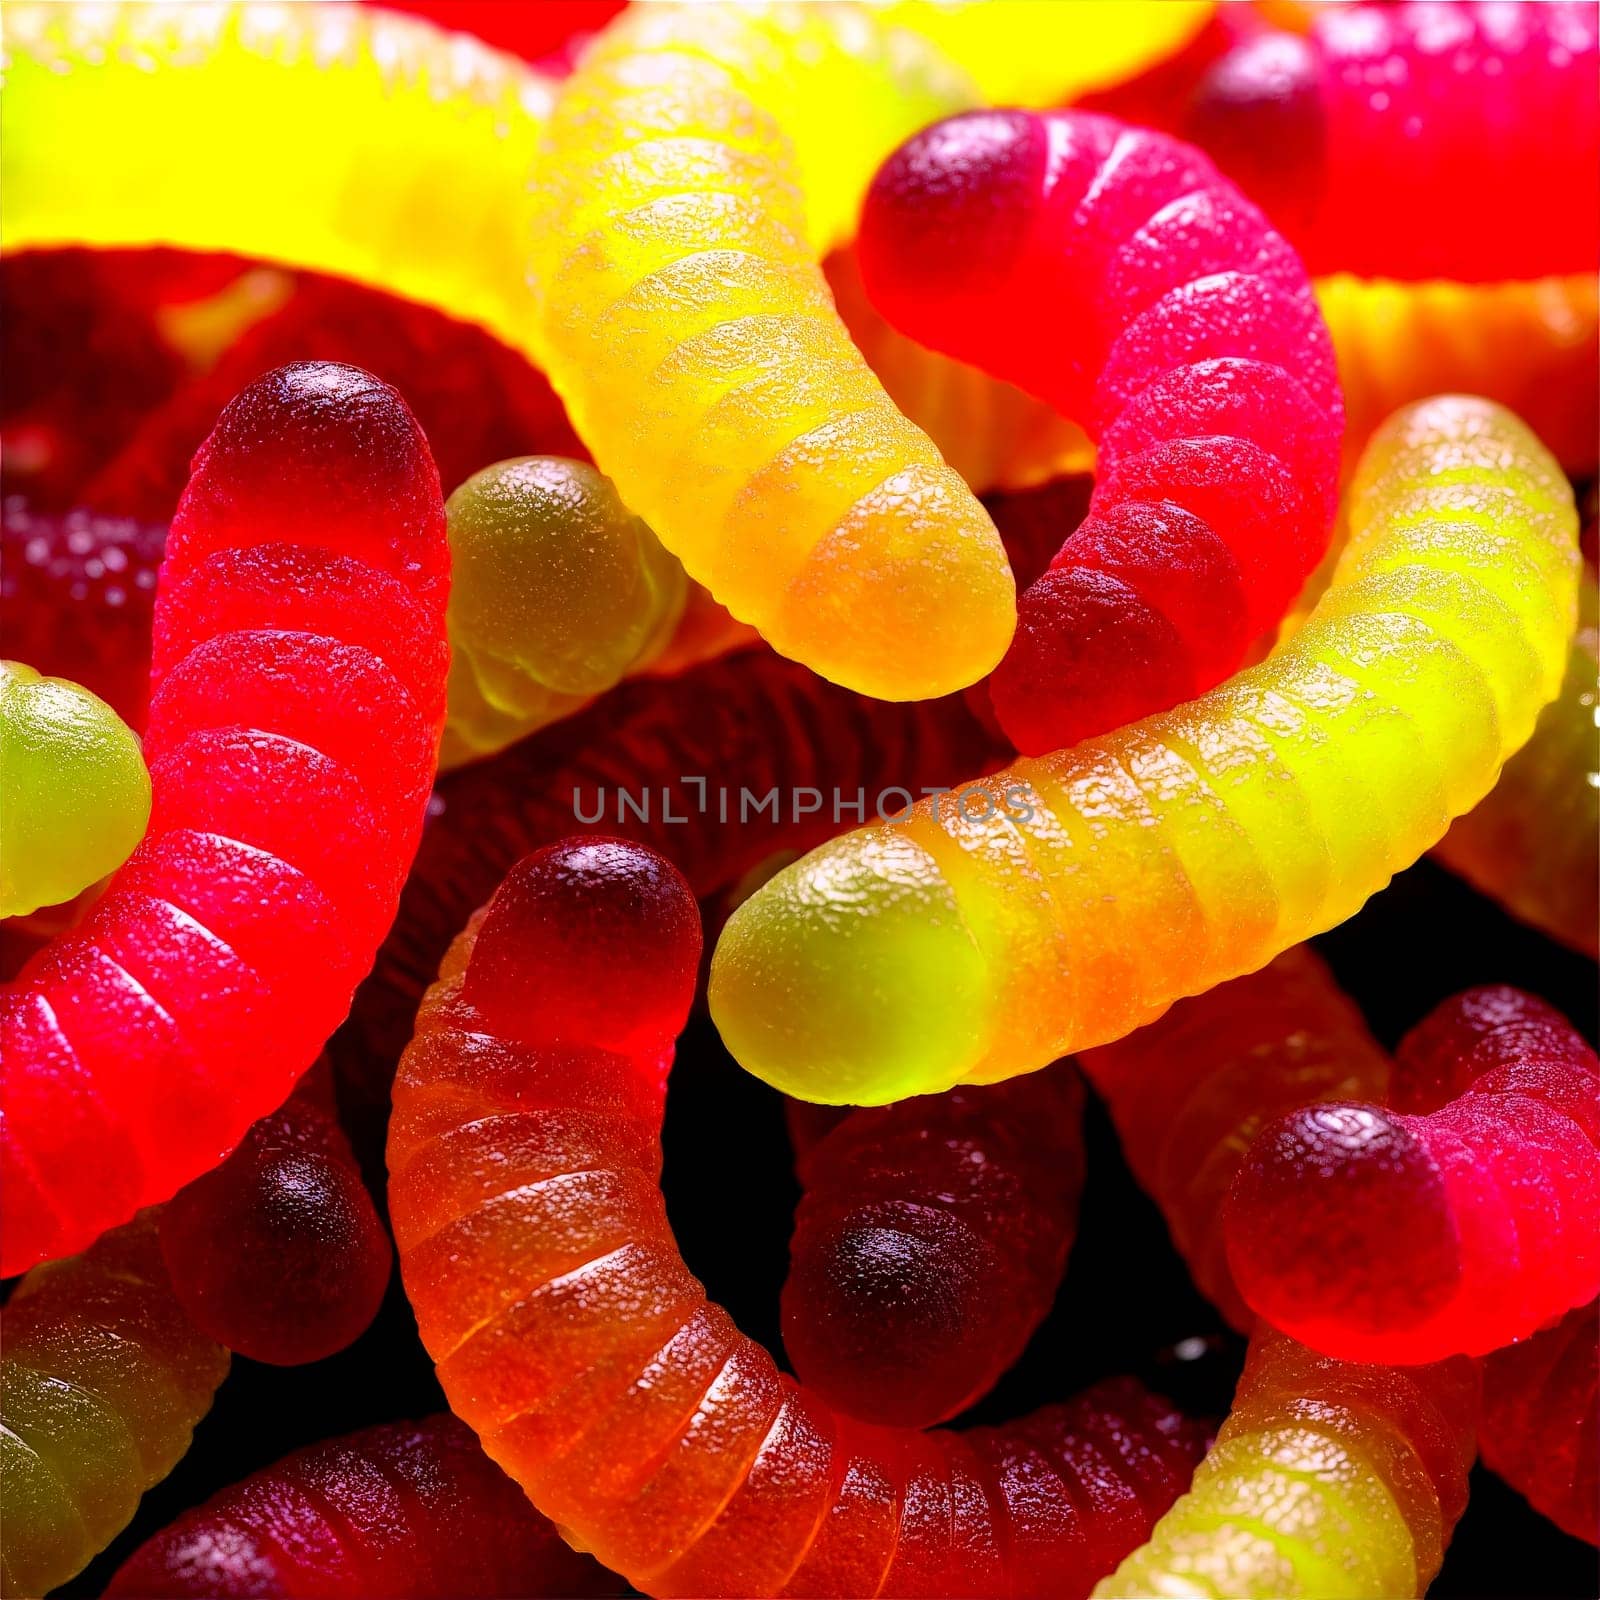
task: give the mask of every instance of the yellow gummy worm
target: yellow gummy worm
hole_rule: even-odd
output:
[[[1230,1415],[1184,1496],[1158,1521],[1150,1539],[1093,1590],[1096,1600],[1181,1595],[1248,1600],[1394,1600],[1422,1595],[1439,1568],[1445,1547],[1467,1500],[1467,1474],[1475,1452],[1476,1372],[1465,1357],[1428,1367],[1390,1368],[1333,1361],[1269,1331],[1253,1339]]]
[[[228,1370],[230,1354],[192,1328],[173,1294],[161,1255],[154,1212],[107,1233],[80,1256],[38,1267],[24,1277],[3,1312],[4,1353],[0,1368],[0,1514],[5,1530],[0,1589],[5,1595],[42,1595],[77,1573],[130,1522],[142,1494],[175,1466]]]
[[[341,275],[480,323],[514,345],[527,321],[525,189],[549,101],[549,81],[522,63],[458,34],[361,5],[227,3],[164,4],[6,4],[0,122],[0,243],[5,250],[74,244],[105,246],[171,245],[228,252]]]
[[[846,229],[877,161],[913,130],[976,99],[974,88],[929,44],[856,3],[778,4],[763,7],[653,5],[637,8],[614,23],[557,97],[544,147],[533,270],[541,300],[539,354],[587,444],[628,503],[731,613],[757,627],[778,650],[851,687],[892,700],[937,695],[976,680],[1000,659],[1015,625],[1014,587],[994,525],[932,443],[897,410],[843,328],[817,261],[820,248]]]
[[[1345,919],[1482,797],[1561,683],[1577,594],[1576,516],[1569,482],[1517,418],[1486,401],[1449,396],[1403,410],[1373,438],[1350,494],[1351,537],[1329,588],[1305,626],[1266,660],[1192,702],[1052,756],[1018,762],[960,794],[923,799],[902,821],[875,824],[838,838],[782,872],[734,913],[715,951],[711,1008],[731,1052],[751,1072],[801,1099],[872,1104],[1035,1069],[1062,1055],[1120,1037],[1181,997],[1261,966],[1279,951]]]

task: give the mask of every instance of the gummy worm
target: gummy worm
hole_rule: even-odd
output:
[[[851,1422],[786,1375],[708,1299],[679,1257],[659,1192],[661,1110],[673,1039],[693,996],[699,948],[697,909],[685,883],[666,862],[635,845],[601,840],[557,845],[524,860],[455,944],[422,1008],[396,1087],[389,1143],[390,1203],[406,1288],[451,1404],[540,1509],[630,1582],[658,1595],[1086,1593],[1181,1491],[1203,1435],[1134,1384],[1112,1385],[1004,1428],[928,1434]]]
[[[7,5],[0,177],[8,200],[0,241],[6,251],[73,244],[112,246],[170,244],[279,262],[349,278],[481,323],[514,347],[526,318],[522,198],[550,100],[549,80],[515,58],[409,18],[355,5],[22,4]]]
[[[779,873],[729,919],[711,967],[710,1006],[727,1045],[747,1070],[804,1099],[874,1103],[1012,1075],[1129,1032],[1181,997],[1260,966],[1281,950],[1345,919],[1484,795],[1558,687],[1575,611],[1578,557],[1570,486],[1534,438],[1510,415],[1482,401],[1448,397],[1400,412],[1370,444],[1350,499],[1352,537],[1312,618],[1270,658],[1188,705],[1043,759],[1019,761],[987,780],[987,804],[922,801],[904,823],[855,830]]]
[[[1095,1589],[1096,1600],[1137,1600],[1165,1594],[1213,1595],[1234,1600],[1393,1600],[1425,1594],[1467,1499],[1478,1391],[1477,1370],[1466,1360],[1402,1369],[1336,1362],[1267,1330],[1253,1340],[1229,1417],[1186,1493],[1161,1520],[1150,1540]]]
[[[1597,1466],[1597,1443],[1600,1439],[1600,1397],[1597,1393],[1597,1305],[1593,1303],[1570,1312],[1559,1323],[1514,1346],[1490,1354],[1484,1365],[1484,1389],[1479,1441],[1484,1463],[1567,1533],[1600,1545],[1596,1506],[1600,1504],[1600,1470]]]
[[[801,1188],[782,1303],[784,1345],[800,1380],[838,1410],[864,1421],[922,1427],[952,1417],[985,1394],[1010,1367],[1052,1305],[1075,1233],[1084,1169],[1081,1084],[1068,1066],[1004,1083],[851,1112],[797,1158]]]
[[[1017,636],[989,687],[999,719],[1018,749],[1035,755],[1117,727],[1209,688],[1238,666],[1249,643],[1277,621],[1325,549],[1335,504],[1342,412],[1332,350],[1303,267],[1262,216],[1199,152],[1169,137],[1086,112],[975,112],[934,125],[902,145],[879,171],[866,201],[857,250],[871,300],[900,330],[1026,389],[1085,424],[1099,451],[1091,512],[1020,602]]]
[[[390,1277],[391,1247],[337,1119],[330,1074],[321,1063],[303,1078],[281,1108],[254,1123],[237,1149],[226,1160],[182,1189],[160,1209],[160,1241],[174,1293],[194,1325],[235,1352],[270,1364],[293,1365],[319,1360],[345,1348],[364,1332],[377,1313]]]
[[[1522,1338],[1600,1293],[1600,1059],[1564,1018],[1543,1002],[1509,987],[1471,990],[1440,1006],[1401,1043],[1386,1105],[1346,1101],[1304,1108],[1267,1125],[1252,1144],[1230,1191],[1224,1215],[1229,1265],[1245,1301],[1272,1325],[1318,1349],[1347,1359],[1421,1363],[1457,1353],[1480,1355]]]
[[[166,1476],[184,1452],[229,1368],[229,1352],[191,1326],[172,1293],[159,1248],[154,1216],[146,1214],[98,1239],[82,1256],[36,1268],[23,1279],[3,1310],[4,1353],[0,1370],[0,1513],[5,1525],[0,1584],[7,1595],[42,1595],[73,1576],[131,1520],[143,1492]]]
[[[1600,263],[1600,214],[1573,197],[1591,194],[1600,151],[1600,17],[1587,2],[1505,7],[1480,0],[1450,3],[1322,6],[1307,37],[1273,34],[1245,43],[1215,65],[1199,88],[1187,130],[1272,216],[1313,272],[1490,281],[1593,272]]]
[[[106,703],[77,683],[45,676],[19,661],[0,660],[0,917],[20,916],[69,900],[123,864],[144,833],[151,806],[151,785],[137,738]]]
[[[1197,1285],[1234,1327],[1247,1334],[1256,1323],[1228,1269],[1222,1220],[1224,1199],[1254,1135],[1266,1120],[1317,1102],[1356,1099],[1384,1101],[1392,1069],[1388,1055],[1370,1035],[1359,1012],[1309,945],[1286,951],[1263,968],[1173,1005],[1162,1017],[1113,1044],[1081,1053],[1078,1063],[1109,1107],[1125,1157],[1141,1185],[1157,1203]]]
[[[394,1600],[446,1600],[460,1596],[522,1600],[537,1596],[577,1597],[612,1593],[615,1586],[591,1560],[571,1550],[481,1450],[466,1427],[447,1414],[416,1421],[384,1424],[299,1450],[187,1512],[136,1550],[116,1573],[105,1594],[171,1600],[187,1596],[390,1597]]]
[[[146,745],[155,800],[146,837],[82,925],[37,954],[0,995],[4,1093],[5,1275],[71,1250],[212,1166],[288,1089],[341,1018],[391,919],[423,820],[443,713],[448,558],[437,475],[420,432],[397,394],[352,368],[307,363],[267,375],[230,405],[201,453],[169,538],[155,614],[152,701]]]

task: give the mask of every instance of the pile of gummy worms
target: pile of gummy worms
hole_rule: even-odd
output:
[[[11,0],[0,45],[0,436],[0,1593],[234,1596],[1422,1596],[1452,1557],[1518,1529],[1515,1592],[1556,1592],[1575,1546],[1600,1544],[1600,1069],[1579,995],[1599,944],[1595,478],[1600,468],[1600,12],[1587,0],[1232,0],[547,0],[544,4]],[[1413,893],[1416,937],[1451,950],[1450,906],[1489,938],[1468,964],[1400,948],[1384,908]],[[1136,1275],[1174,1286],[1157,1328],[1116,1314]],[[1116,1217],[1115,1182],[1149,1202],[1151,1227]]]

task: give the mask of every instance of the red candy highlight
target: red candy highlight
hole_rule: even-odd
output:
[[[309,363],[271,372],[230,404],[202,450],[170,535],[155,612],[151,707],[146,745],[155,800],[146,837],[83,924],[38,954],[0,996],[6,1111],[3,1156],[7,1211],[2,1273],[69,1251],[211,1167],[288,1089],[338,1022],[390,919],[421,828],[443,714],[448,557],[437,474],[415,423],[396,392],[353,368]]]
[[[1243,1297],[1259,1315],[1294,1338],[1339,1358],[1413,1365],[1456,1353],[1482,1354],[1527,1336],[1600,1290],[1600,1059],[1568,1022],[1545,1003],[1512,988],[1474,989],[1442,1005],[1409,1035],[1398,1052],[1389,1107],[1345,1101],[1309,1106],[1268,1126],[1256,1137],[1230,1193],[1225,1214],[1229,1264]]]
[[[490,1600],[530,1600],[543,1595],[567,1600],[618,1593],[616,1582],[590,1559],[572,1550],[481,1450],[466,1426],[447,1414],[418,1421],[384,1424],[298,1451],[187,1512],[139,1548],[113,1577],[106,1595],[164,1600],[232,1600],[236,1597],[389,1597],[393,1600],[445,1600],[468,1595]]]
[[[1600,261],[1600,213],[1592,202],[1600,139],[1600,18],[1585,1],[1506,5],[1480,0],[1431,0],[1427,3],[1319,6],[1310,35],[1269,34],[1241,45],[1213,66],[1197,91],[1186,130],[1268,213],[1316,274],[1338,271],[1412,279],[1490,281],[1592,271]]]
[[[798,1158],[803,1195],[797,1211],[782,1305],[784,1344],[799,1377],[834,1406],[860,1420],[920,1427],[947,1419],[981,1397],[1008,1370],[1052,1305],[1073,1239],[1084,1172],[1081,1083],[1068,1066],[1000,1083],[850,1112]]]
[[[1020,600],[1017,636],[989,684],[1001,725],[1023,753],[1044,753],[1169,707],[1215,684],[1240,664],[1251,641],[1276,622],[1326,548],[1334,504],[1343,413],[1330,341],[1299,259],[1259,212],[1200,152],[1168,136],[1088,113],[993,111],[956,116],[917,135],[886,161],[867,196],[858,248],[866,287],[878,309],[910,336],[1034,393],[1085,426],[1098,447],[1097,483],[1087,516]]]
[[[1484,1364],[1483,1407],[1478,1438],[1483,1461],[1563,1531],[1600,1546],[1600,1388],[1597,1383],[1597,1351],[1600,1347],[1600,1308],[1591,1302],[1526,1341],[1492,1353]]]

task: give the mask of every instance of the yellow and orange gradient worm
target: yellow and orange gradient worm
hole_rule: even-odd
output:
[[[1517,418],[1485,401],[1448,397],[1403,410],[1372,441],[1350,496],[1351,537],[1330,587],[1304,627],[1265,661],[1188,704],[1051,756],[1013,763],[967,798],[930,797],[901,822],[859,828],[788,867],[740,907],[725,928],[711,969],[711,1010],[731,1051],[748,1070],[801,1099],[874,1103],[1032,1070],[1060,1055],[1119,1038],[1178,999],[1260,966],[1281,950],[1345,919],[1485,794],[1558,688],[1575,615],[1578,559],[1572,490],[1554,462]]]

